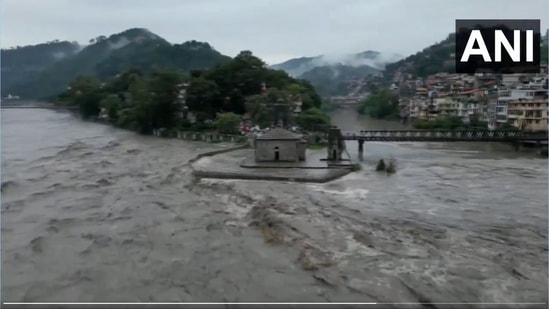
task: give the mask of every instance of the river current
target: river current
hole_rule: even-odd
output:
[[[146,137],[100,124],[84,122],[65,112],[33,109],[2,110],[1,136],[2,140],[2,301],[269,301],[368,301],[388,303],[547,303],[548,161],[532,153],[515,151],[508,145],[492,143],[366,143],[362,170],[325,185],[251,181],[196,181],[191,175],[188,160],[203,151],[228,145],[212,144]],[[344,131],[355,132],[365,129],[397,129],[399,124],[362,118],[346,110],[336,112],[333,119]],[[395,159],[398,173],[389,176],[374,171],[377,160]],[[348,142],[349,153],[356,159],[358,145]]]

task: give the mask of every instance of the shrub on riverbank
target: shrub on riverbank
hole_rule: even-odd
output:
[[[322,149],[326,147],[326,144],[324,143],[316,143],[312,144],[309,144],[308,147],[309,149],[314,150],[318,150]]]
[[[359,103],[358,112],[361,114],[367,115],[373,118],[393,120],[399,119],[399,97],[391,92],[388,88],[385,88],[375,91],[371,94],[365,99]]]
[[[431,130],[445,130],[468,129],[487,129],[487,123],[476,119],[472,119],[469,123],[465,123],[460,117],[456,116],[448,116],[444,117],[439,117],[433,120],[419,120],[414,122],[412,126],[416,129]]]
[[[396,173],[396,168],[393,162],[390,162],[388,166],[387,166],[385,171],[389,174],[393,174]]]
[[[362,165],[360,163],[356,163],[351,166],[351,171],[353,171],[353,172],[362,170]]]
[[[377,165],[376,167],[376,171],[385,171],[386,167],[385,163],[383,159],[380,159],[380,160]]]
[[[396,167],[394,162],[392,161],[390,161],[387,165],[383,159],[380,159],[376,167],[376,171],[381,172],[385,172],[388,174],[392,174],[396,173]]]

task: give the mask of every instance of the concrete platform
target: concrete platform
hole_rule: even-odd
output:
[[[243,149],[201,158],[191,164],[195,177],[204,178],[235,179],[258,180],[290,181],[324,183],[338,178],[348,174],[352,171],[348,167],[336,166],[338,167],[330,166],[325,162],[320,161],[320,158],[326,154],[321,151],[311,151],[311,156],[306,159],[308,161],[292,163],[279,163],[253,164],[252,160],[254,149]],[[242,164],[247,167],[241,167]]]
[[[311,169],[325,169],[346,167],[351,165],[349,161],[344,161],[338,162],[338,165],[326,161],[326,150],[307,150],[306,155],[306,160],[297,162],[255,162],[254,149],[249,149],[247,153],[242,153],[243,158],[240,162],[240,167],[247,168],[288,168]]]

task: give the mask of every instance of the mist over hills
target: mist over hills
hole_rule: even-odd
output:
[[[55,95],[65,89],[71,81],[80,75],[90,75],[105,80],[131,67],[149,73],[158,68],[175,67],[187,72],[196,69],[207,69],[230,61],[231,57],[221,54],[206,42],[190,41],[179,44],[173,44],[144,28],[133,28],[108,36],[99,36],[90,40],[87,46],[74,42],[56,40],[31,46],[19,47],[1,50],[1,89],[3,97],[9,94],[18,95],[25,99],[40,99]],[[291,76],[309,81],[321,95],[325,97],[347,95],[354,93],[367,91],[373,75],[378,79],[382,75],[387,79],[391,79],[395,72],[403,72],[420,77],[439,72],[454,72],[454,34],[449,34],[445,39],[406,57],[397,54],[383,53],[370,50],[353,54],[328,54],[311,57],[293,58],[269,68],[286,71]],[[541,48],[542,62],[547,63],[547,34],[544,34]]]
[[[117,74],[130,67],[137,68],[147,73],[157,68],[168,67],[177,67],[184,71],[209,68],[228,61],[232,58],[224,55],[217,51],[207,43],[191,41],[180,44],[172,44],[161,37],[144,28],[134,28],[109,36],[99,36],[90,40],[89,45],[82,47],[74,43],[61,42],[63,56],[59,57],[59,47],[55,44],[46,48],[42,44],[16,49],[2,50],[2,57],[8,53],[12,58],[2,58],[1,72],[2,76],[2,93],[6,94],[10,93],[18,95],[26,99],[40,99],[55,95],[65,89],[71,81],[80,75],[91,75],[103,80]],[[41,65],[20,66],[18,59],[29,59]]]
[[[271,66],[272,68],[286,71],[290,75],[308,80],[316,87],[320,94],[325,96],[344,95],[349,92],[348,82],[352,80],[359,80],[380,72],[384,70],[387,63],[393,62],[402,59],[402,56],[395,54],[387,54],[369,50],[363,52],[352,54],[329,54],[312,57],[304,57],[291,59],[282,63]]]
[[[0,53],[2,78],[1,87],[1,92],[5,94],[12,87],[17,84],[25,81],[31,79],[34,75],[51,66],[58,61],[64,58],[73,56],[83,48],[77,42],[59,41],[56,40],[36,45],[21,47],[20,46],[7,49],[2,49]]]
[[[271,67],[275,69],[280,69],[285,71],[292,76],[299,76],[317,67],[330,66],[370,67],[375,70],[383,70],[387,63],[398,61],[404,57],[397,54],[387,54],[369,50],[363,52],[352,54],[328,54],[311,57],[304,57],[291,59],[279,64],[272,65]]]

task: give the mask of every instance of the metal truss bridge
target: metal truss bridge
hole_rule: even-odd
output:
[[[504,130],[497,130],[493,131],[485,130],[397,130],[393,131],[362,131],[358,134],[354,133],[343,134],[343,140],[355,140],[360,142],[371,141],[398,142],[481,142],[547,142],[548,138],[547,133],[528,133],[520,131]]]

